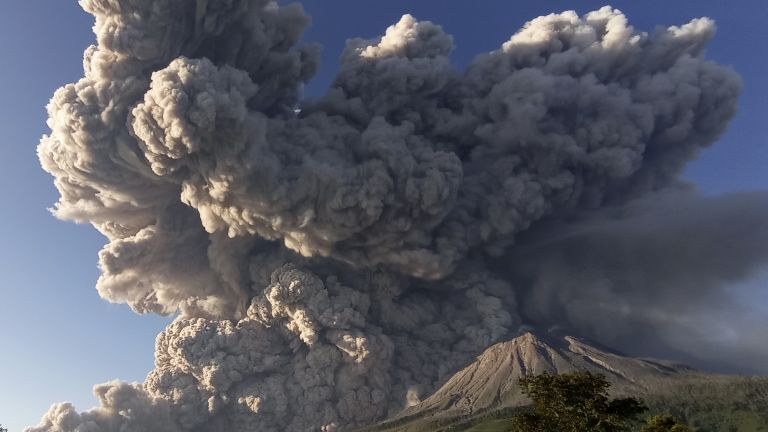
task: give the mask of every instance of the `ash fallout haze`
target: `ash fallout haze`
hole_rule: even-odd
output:
[[[312,37],[337,21],[353,20],[363,6],[331,7],[264,0],[80,0],[80,7],[93,17],[95,38],[82,56],[82,76],[56,90],[47,107],[48,127],[37,148],[40,166],[53,178],[58,198],[51,211],[59,219],[92,225],[107,241],[98,253],[97,295],[140,314],[175,317],[155,339],[154,367],[142,382],[109,381],[95,386],[96,408],[56,402],[29,431],[346,431],[374,423],[424,399],[490,345],[514,337],[524,329],[561,329],[638,355],[672,359],[719,371],[766,373],[768,311],[758,306],[768,259],[768,191],[768,178],[726,192],[696,188],[697,168],[687,166],[724,135],[748,86],[735,69],[710,59],[707,47],[717,37],[714,19],[693,17],[660,26],[631,24],[632,14],[622,7],[566,5],[505,22],[503,36],[463,51],[461,38],[429,12],[437,7],[399,5],[401,14],[385,25],[360,19],[343,47],[318,45]],[[88,347],[72,354],[89,363]],[[71,319],[86,311],[69,303]],[[38,363],[57,368],[57,358]],[[478,22],[473,39],[485,32]],[[116,336],[105,343],[122,345]]]

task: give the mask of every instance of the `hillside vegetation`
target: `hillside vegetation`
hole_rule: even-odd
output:
[[[707,374],[683,366],[661,362],[630,358],[603,348],[598,348],[580,339],[569,337],[543,339],[529,333],[490,347],[471,364],[448,379],[445,384],[422,402],[379,424],[360,430],[367,432],[384,432],[513,431],[512,418],[527,409],[531,402],[521,391],[518,385],[520,378],[543,373],[558,374],[587,371],[605,376],[612,383],[609,392],[612,397],[636,397],[642,399],[649,410],[644,417],[659,414],[670,414],[691,426],[698,432],[768,432],[768,377],[753,377]]]
[[[697,432],[768,432],[768,378],[758,377],[732,377],[729,381],[720,377],[712,382],[696,381],[686,384],[670,386],[665,394],[651,394],[641,397],[649,408],[648,416],[656,414],[670,414],[693,426]],[[438,412],[427,413],[382,424],[361,430],[367,432],[502,432],[513,431],[512,418],[523,410],[519,407],[513,408],[507,407],[471,415],[442,415]]]

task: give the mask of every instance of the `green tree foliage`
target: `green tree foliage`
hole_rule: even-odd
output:
[[[520,378],[519,384],[522,390],[533,402],[533,410],[515,417],[513,422],[517,432],[617,432],[630,431],[633,423],[637,421],[638,416],[647,410],[643,403],[636,398],[609,399],[607,392],[610,384],[604,376],[587,372],[576,372],[578,373],[556,375],[548,374]]]
[[[674,417],[667,415],[657,415],[648,419],[646,425],[642,430],[642,432],[694,432],[693,429],[678,421]]]

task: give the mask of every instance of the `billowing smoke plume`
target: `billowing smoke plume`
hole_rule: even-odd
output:
[[[703,48],[714,33],[714,24],[706,18],[647,34],[634,30],[619,11],[607,7],[580,17],[574,11],[534,19],[495,52],[478,56],[464,72],[454,68],[449,59],[454,41],[438,26],[406,15],[380,38],[350,40],[341,58],[341,68],[326,97],[301,102],[301,89],[317,69],[318,47],[296,44],[310,21],[298,5],[281,6],[270,0],[80,0],[84,9],[95,16],[97,43],[84,52],[84,78],[57,91],[49,106],[51,132],[38,147],[43,167],[53,175],[62,197],[54,209],[58,217],[91,223],[109,239],[100,256],[99,294],[107,300],[127,304],[138,312],[182,313],[156,340],[155,367],[143,384],[107,383],[96,388],[102,407],[79,415],[70,404],[55,405],[34,431],[272,431],[349,430],[393,413],[425,395],[490,344],[514,333],[522,322],[516,292],[523,304],[537,303],[551,288],[515,287],[508,281],[524,279],[498,263],[525,230],[577,214],[597,214],[674,183],[682,167],[719,136],[733,114],[741,83],[734,73],[703,58]]]
[[[577,222],[545,224],[530,230],[520,244],[499,261],[515,262],[505,274],[514,284],[522,301],[521,310],[527,323],[536,323],[542,328],[559,327],[636,354],[695,361],[704,366],[749,373],[764,372],[768,351],[764,342],[768,329],[768,318],[742,305],[733,288],[768,266],[768,192],[755,192],[719,197],[698,197],[690,191],[669,189],[640,199],[620,209],[611,209]]]

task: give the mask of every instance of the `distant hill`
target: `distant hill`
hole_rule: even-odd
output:
[[[566,336],[548,336],[544,339],[529,332],[514,339],[493,345],[480,355],[476,361],[457,373],[432,395],[394,417],[363,431],[437,432],[442,431],[509,431],[509,418],[529,403],[517,385],[518,379],[524,376],[545,373],[565,373],[577,371],[589,371],[605,375],[612,384],[611,393],[615,396],[634,396],[642,398],[651,409],[651,413],[670,413],[684,420],[702,432],[768,432],[768,377],[748,377],[702,373],[686,366],[660,361],[632,358],[574,337]]]

